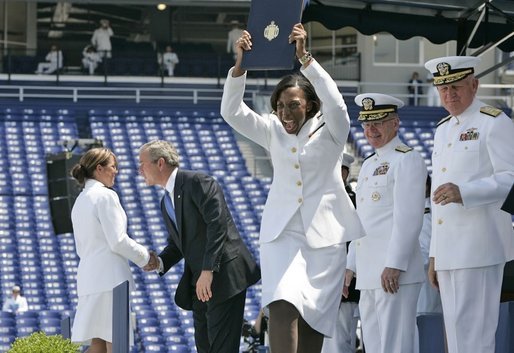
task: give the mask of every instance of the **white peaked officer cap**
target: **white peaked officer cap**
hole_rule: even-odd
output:
[[[349,169],[351,164],[353,163],[355,159],[354,158],[353,156],[345,152],[344,152],[340,155],[339,160],[340,164],[341,162],[341,166],[343,166]]]
[[[362,108],[359,114],[358,121],[374,121],[384,119],[391,113],[396,113],[398,109],[404,106],[403,100],[384,94],[376,93],[364,93],[356,96],[355,99],[355,103]]]
[[[469,56],[450,56],[446,57],[441,57],[430,60],[425,63],[425,68],[433,74],[434,78],[433,84],[436,86],[453,83],[461,80],[474,73],[476,67],[480,61],[480,58]]]

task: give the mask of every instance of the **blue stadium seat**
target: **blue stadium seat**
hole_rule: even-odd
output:
[[[432,315],[422,315],[417,317],[417,325],[419,333],[419,342],[420,348],[419,353],[445,352],[444,335],[444,326],[443,321],[442,314],[434,314]]]

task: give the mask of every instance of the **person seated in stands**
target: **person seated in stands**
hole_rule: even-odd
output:
[[[51,49],[45,58],[45,62],[38,63],[38,67],[35,73],[38,74],[51,74],[55,72],[63,67],[63,55],[61,50],[55,44],[51,46]]]
[[[21,288],[18,286],[13,286],[12,291],[12,296],[6,299],[3,304],[2,311],[11,312],[16,314],[19,313],[28,311],[28,306],[27,299],[21,295]]]
[[[95,47],[91,46],[93,45],[89,45],[84,48],[84,49],[82,53],[83,55],[82,62],[84,69],[90,74],[88,75],[93,75],[95,71],[102,59],[98,53],[96,51]]]
[[[158,59],[158,61],[162,68],[168,72],[168,76],[174,76],[174,70],[175,66],[179,63],[179,59],[177,55],[173,50],[173,48],[169,45],[167,46],[166,46],[164,54],[161,55]]]

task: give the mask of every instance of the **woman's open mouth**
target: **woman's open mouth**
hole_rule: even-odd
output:
[[[293,120],[282,120],[282,121],[284,127],[288,133],[292,133],[296,132],[297,125],[295,121]]]

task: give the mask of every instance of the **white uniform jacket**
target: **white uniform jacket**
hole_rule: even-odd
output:
[[[439,125],[435,134],[432,158],[433,172],[432,191],[442,184],[453,183],[458,185],[464,204],[451,203],[443,206],[432,203],[432,237],[430,251],[430,256],[435,258],[435,270],[448,270],[481,267],[504,263],[514,258],[514,236],[511,216],[500,208],[514,182],[514,124],[505,114],[493,109],[493,113],[481,113],[480,109],[488,106],[476,99],[461,116],[451,117]]]
[[[97,28],[93,33],[91,40],[91,42],[95,47],[97,51],[110,51],[112,48],[110,37],[114,34],[112,29],[110,27],[106,28]]]
[[[308,243],[314,249],[342,243],[363,235],[362,227],[355,210],[346,192],[341,178],[338,159],[343,150],[349,131],[349,119],[345,103],[335,83],[328,73],[313,59],[310,65],[301,71],[313,85],[322,103],[323,116],[308,119],[297,135],[287,133],[276,115],[260,116],[249,108],[243,101],[246,75],[234,79],[230,70],[225,84],[221,107],[221,115],[233,128],[269,151],[274,169],[274,176],[262,218],[260,237],[260,243],[271,242],[279,236],[295,213],[299,210],[301,215]]]
[[[363,225],[366,236],[353,242],[350,251],[356,253],[349,255],[349,261],[348,268],[356,272],[357,278],[356,289],[376,289],[381,288],[381,275],[385,267],[395,268],[402,271],[399,280],[400,285],[422,282],[424,278],[423,263],[419,241],[420,232],[422,227],[425,203],[425,186],[427,174],[426,166],[420,154],[403,144],[397,136],[386,145],[377,149],[375,153],[365,160],[360,171],[356,191],[357,211]],[[353,257],[355,256],[355,268],[352,268]]]
[[[95,179],[88,179],[84,189],[77,198],[72,210],[72,219],[76,249],[80,260],[77,275],[77,290],[79,296],[112,290],[116,286],[128,279],[133,289],[133,280],[127,259],[142,267],[148,263],[149,254],[145,247],[139,244],[127,235],[127,217],[120,203],[119,198],[115,191],[111,190]]]

